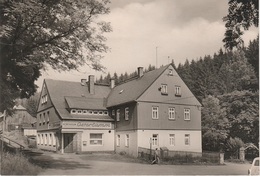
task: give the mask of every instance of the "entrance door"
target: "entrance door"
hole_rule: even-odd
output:
[[[67,153],[72,153],[73,151],[73,138],[74,134],[72,133],[64,133],[64,152]]]

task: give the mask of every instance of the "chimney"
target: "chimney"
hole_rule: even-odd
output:
[[[81,79],[81,84],[82,86],[86,85],[87,80],[85,79]]]
[[[94,81],[94,75],[89,75],[88,83],[89,93],[91,94],[95,94]]]
[[[112,78],[110,80],[110,87],[112,90],[115,86],[115,80],[116,79]]]
[[[138,67],[138,76],[139,78],[143,76],[143,67]]]

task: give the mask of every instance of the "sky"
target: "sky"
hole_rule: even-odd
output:
[[[37,80],[36,84],[41,88],[44,78],[52,79],[74,81],[79,81],[84,78],[88,78],[90,74],[95,75],[95,78],[99,79],[101,75],[105,76],[109,71],[112,76],[115,72],[119,75],[126,72],[131,73],[138,69],[136,67],[148,67],[149,64],[157,66],[166,65],[173,59],[176,65],[180,63],[184,64],[185,60],[195,60],[206,55],[212,55],[218,52],[220,48],[224,48],[222,40],[224,38],[225,28],[222,18],[228,13],[228,0],[111,0],[109,6],[111,11],[109,15],[102,16],[102,20],[104,20],[111,23],[113,31],[104,35],[107,39],[106,45],[110,48],[109,52],[103,54],[104,58],[100,61],[106,68],[105,73],[95,71],[86,66],[80,68],[80,71],[58,72],[50,69],[42,72],[42,76]],[[258,28],[250,28],[243,36],[246,47],[249,41],[255,39],[258,34]]]

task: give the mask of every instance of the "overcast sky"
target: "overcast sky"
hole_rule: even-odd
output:
[[[105,21],[110,22],[114,32],[106,34],[108,47],[111,48],[109,52],[104,54],[104,58],[101,63],[107,68],[106,72],[114,73],[115,71],[119,75],[126,72],[130,73],[136,70],[138,66],[147,67],[149,64],[156,65],[156,46],[157,48],[157,62],[158,66],[166,64],[173,59],[176,65],[180,63],[184,63],[186,59],[192,60],[207,55],[212,55],[223,47],[222,40],[224,36],[225,28],[222,19],[227,13],[228,5],[226,0],[111,0],[110,8],[112,12],[108,15],[102,17]],[[92,70],[86,66],[79,72],[74,71],[65,73],[59,73],[51,70],[44,72],[42,77],[37,81],[37,85],[41,86],[44,78],[74,81],[79,81],[83,78],[87,78],[89,74],[94,74],[98,79],[102,73]],[[246,44],[257,37],[258,29],[253,28],[249,31],[245,32],[243,38]]]

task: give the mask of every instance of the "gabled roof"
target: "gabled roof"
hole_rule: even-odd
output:
[[[114,88],[110,93],[108,97],[107,107],[109,107],[125,103],[137,100],[151,85],[169,66],[169,64],[158,69],[150,71],[145,73],[142,77],[134,79],[125,83],[119,85],[115,87]]]
[[[68,108],[68,105],[65,100],[68,100],[71,106],[74,106],[74,108],[81,108],[75,106],[82,106],[78,103],[84,99],[91,100],[95,99],[96,104],[101,104],[101,100],[104,100],[108,95],[110,91],[111,90],[109,86],[107,86],[95,84],[95,94],[90,94],[87,85],[83,85],[79,82],[62,81],[60,80],[45,79],[45,83],[52,103],[55,108],[59,114],[61,118],[71,118],[72,116],[68,111],[66,108]]]

